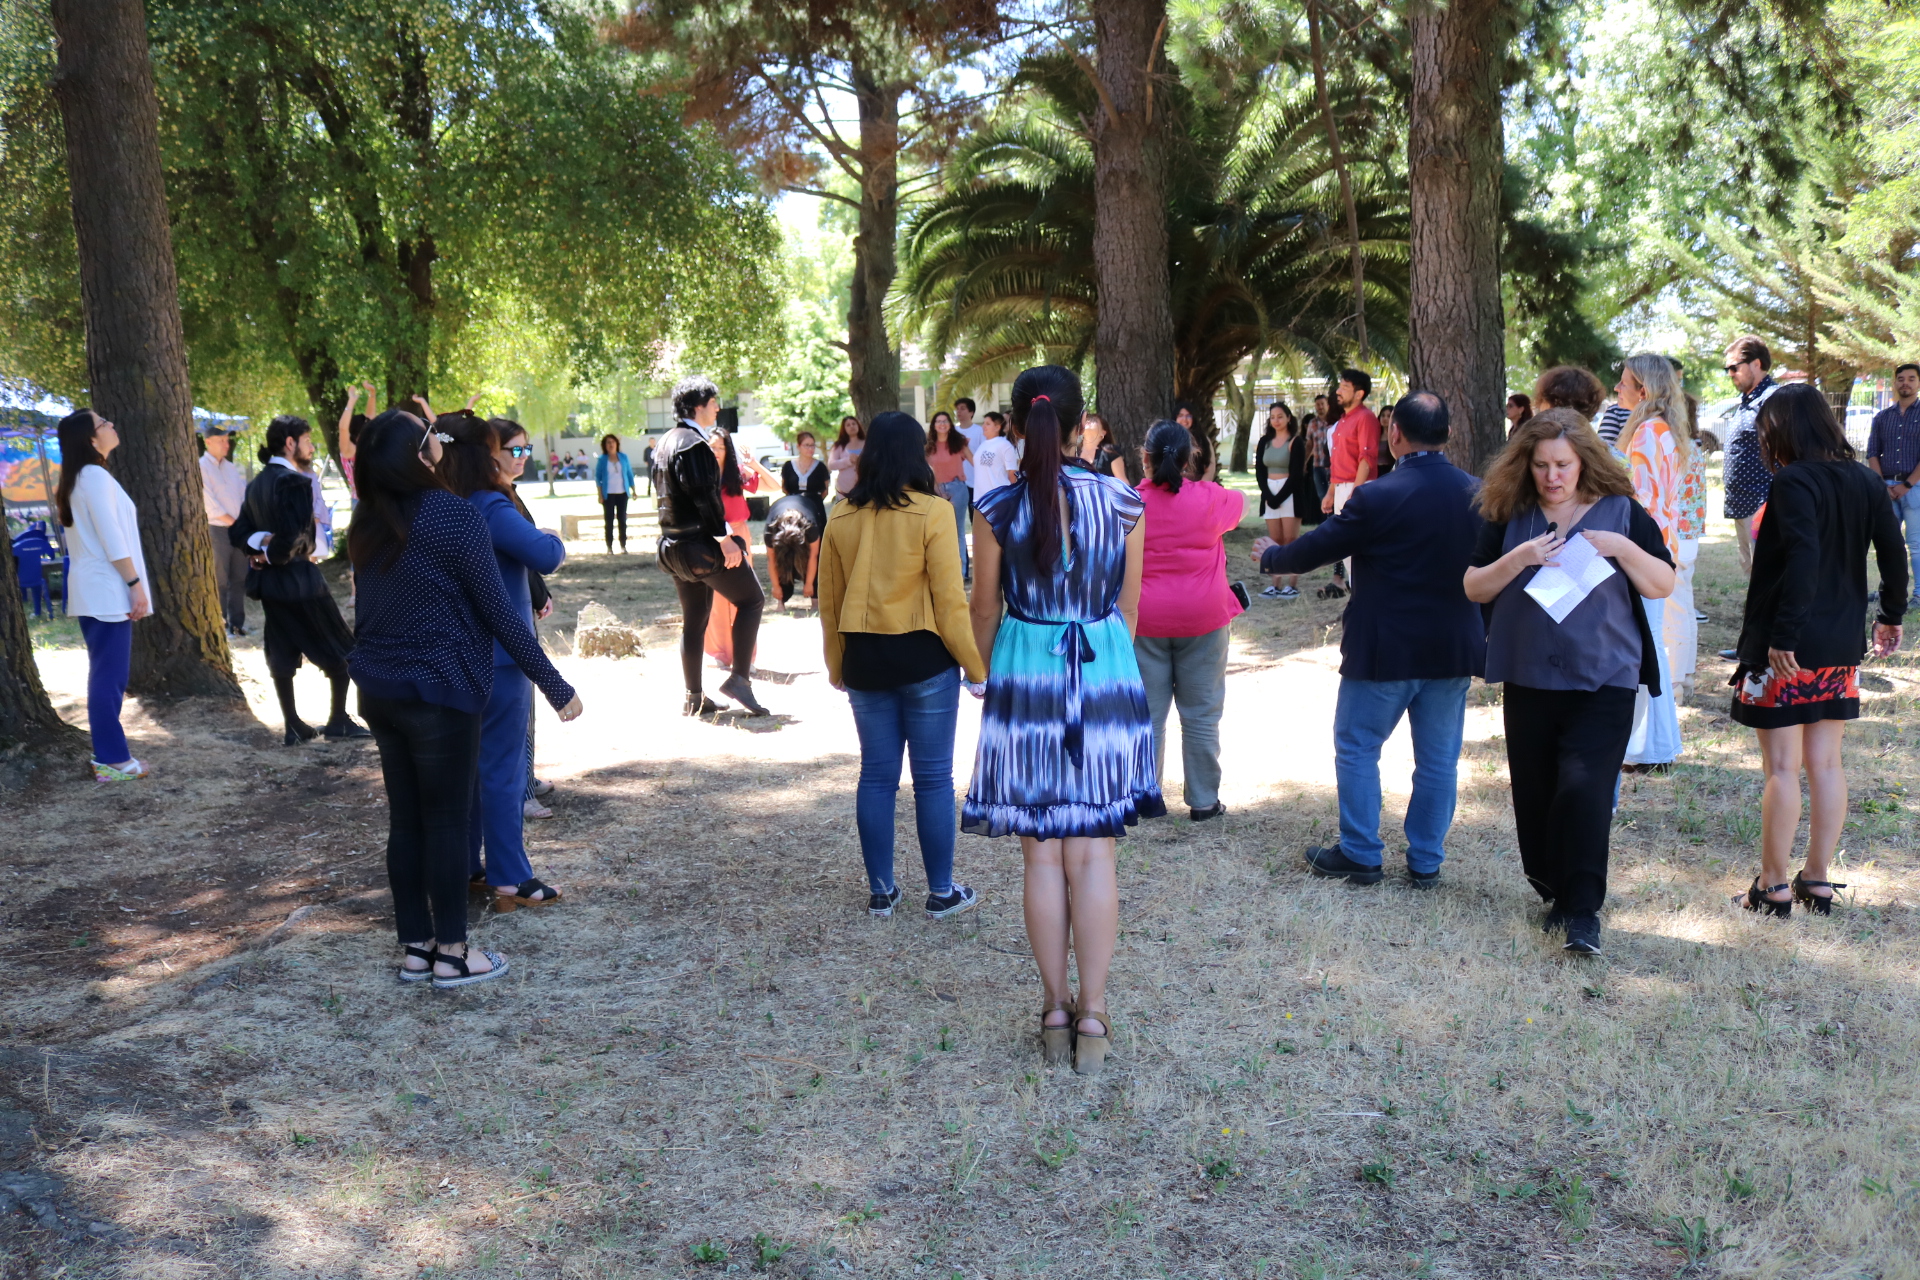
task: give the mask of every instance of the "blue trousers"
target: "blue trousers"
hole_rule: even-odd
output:
[[[971,490],[963,478],[947,482],[939,486],[941,494],[947,498],[954,510],[959,541],[960,556],[963,578],[970,576],[970,562],[967,539],[967,534],[971,516]]]
[[[1409,870],[1423,874],[1439,870],[1444,857],[1444,845],[1455,811],[1457,765],[1463,741],[1465,700],[1470,677],[1393,681],[1368,681],[1343,677],[1339,689],[1334,728],[1341,850],[1354,862],[1378,867],[1384,850],[1378,829],[1382,802],[1379,769],[1380,750],[1404,714],[1410,720],[1415,760],[1412,789],[1404,825]]]
[[[89,654],[88,713],[93,761],[116,766],[130,759],[131,754],[120,720],[130,669],[132,620],[106,621],[81,615],[79,623]]]
[[[1905,498],[1893,503],[1895,513],[1902,523],[1905,542],[1908,550],[1912,575],[1909,588],[1910,601],[1920,600],[1920,491],[1910,491]]]
[[[533,877],[523,838],[523,805],[527,783],[527,741],[533,686],[517,666],[495,666],[492,691],[481,717],[477,776],[468,829],[469,875],[481,872],[483,837],[487,883],[496,888],[517,887]]]
[[[863,758],[856,800],[857,827],[872,894],[885,894],[894,889],[895,810],[903,753],[910,753],[918,836],[929,893],[943,895],[951,891],[956,830],[952,767],[961,671],[956,667],[925,681],[885,691],[848,690]]]

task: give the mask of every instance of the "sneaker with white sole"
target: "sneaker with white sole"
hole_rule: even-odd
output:
[[[956,883],[947,895],[942,896],[928,895],[925,905],[928,919],[942,920],[955,916],[973,908],[979,901],[977,893],[968,886]]]
[[[895,887],[887,893],[871,893],[869,903],[869,915],[875,918],[888,918],[893,915],[894,909],[903,897],[902,891]]]
[[[1270,585],[1258,594],[1263,598],[1276,599],[1284,597],[1284,590],[1277,586]]]
[[[1285,587],[1280,588],[1278,594],[1280,599],[1291,600],[1299,598],[1300,592],[1296,586],[1289,585]]]

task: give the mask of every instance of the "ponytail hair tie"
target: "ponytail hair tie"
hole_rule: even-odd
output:
[[[1041,401],[1046,401],[1050,403],[1050,396],[1044,394],[1033,396],[1031,403],[1035,403]]]

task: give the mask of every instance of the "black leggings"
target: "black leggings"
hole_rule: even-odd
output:
[[[715,593],[729,601],[737,611],[732,625],[733,675],[749,676],[764,604],[764,593],[749,560],[731,569],[722,569],[692,583],[676,578],[675,582],[683,616],[682,659],[684,681],[689,694],[702,692],[703,643]]]
[[[619,544],[624,551],[627,545],[627,511],[629,495],[624,492],[616,494],[609,494],[602,497],[603,517],[606,544],[610,553],[613,547],[616,516],[618,524]]]
[[[379,748],[389,810],[387,864],[399,941],[411,944],[430,938],[443,945],[463,943],[467,936],[468,832],[480,742],[480,715],[420,701],[377,698],[362,691],[359,709]]]
[[[1632,730],[1636,690],[1608,687],[1593,691],[1544,690],[1508,683],[1503,686],[1504,720],[1516,830],[1524,873],[1542,897],[1569,914],[1597,913],[1605,899],[1613,806],[1619,774]]]

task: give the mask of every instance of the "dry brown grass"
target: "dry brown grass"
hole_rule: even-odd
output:
[[[160,772],[138,790],[48,779],[11,803],[2,945],[15,981],[0,1023],[0,1167],[57,1177],[57,1230],[6,1225],[0,1276],[657,1276],[768,1270],[772,1275],[1293,1277],[1466,1276],[1920,1276],[1920,1164],[1916,1164],[1916,867],[1905,793],[1914,780],[1920,673],[1908,656],[1874,666],[1848,753],[1854,796],[1843,877],[1854,885],[1831,921],[1758,922],[1727,905],[1751,873],[1760,784],[1750,737],[1724,720],[1724,663],[1706,660],[1679,772],[1628,783],[1618,822],[1606,957],[1579,963],[1547,945],[1516,864],[1493,697],[1478,696],[1447,880],[1436,893],[1331,886],[1302,875],[1298,850],[1334,822],[1333,795],[1303,763],[1326,752],[1327,725],[1297,696],[1230,720],[1226,821],[1152,823],[1122,844],[1123,937],[1115,968],[1116,1060],[1104,1079],[1042,1070],[1031,1030],[1040,994],[1021,931],[1017,848],[963,839],[959,867],[986,905],[956,922],[868,921],[852,814],[852,731],[814,673],[766,697],[787,715],[757,734],[681,721],[664,653],[639,662],[574,661],[597,737],[582,749],[545,724],[542,753],[574,751],[553,822],[533,829],[536,866],[570,892],[567,906],[481,924],[521,972],[498,986],[450,996],[396,987],[379,866],[381,800],[370,750],[276,748],[277,732],[187,707],[134,726]],[[1233,679],[1242,691],[1330,688],[1322,642],[1337,605],[1260,605],[1243,626]],[[562,622],[589,596],[649,623],[674,607],[656,571],[583,557],[559,579]],[[1719,620],[1738,611],[1730,544],[1708,545],[1704,605]],[[771,621],[762,665],[804,650],[804,621]],[[920,883],[903,805],[902,882]],[[52,655],[53,683],[71,688],[70,659]],[[297,906],[331,903],[270,935]]]

